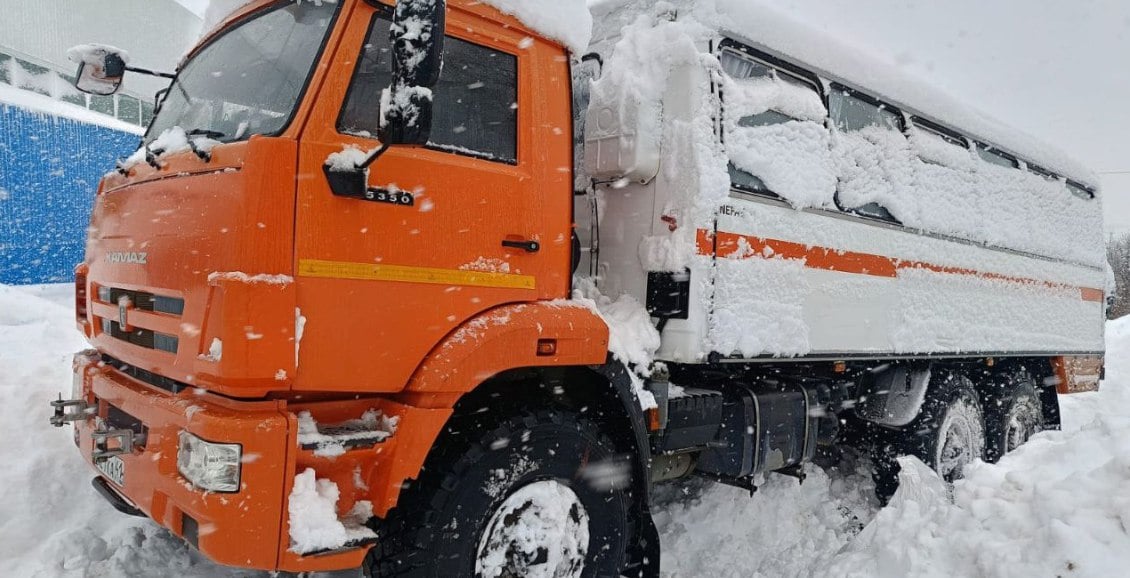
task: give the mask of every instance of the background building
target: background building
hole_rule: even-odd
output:
[[[144,126],[152,116],[154,92],[167,86],[167,81],[135,74],[128,74],[119,94],[111,96],[91,96],[80,93],[70,85],[77,66],[67,59],[66,52],[73,45],[85,43],[108,44],[129,51],[133,65],[172,73],[180,59],[199,36],[202,20],[175,0],[34,0],[0,0],[0,82],[85,107],[135,125]]]
[[[153,112],[154,92],[167,86],[168,80],[127,73],[121,93],[110,96],[91,96],[78,92],[70,84],[77,67],[65,54],[71,45],[94,42],[116,46],[129,52],[135,66],[170,72],[198,37],[202,19],[173,0],[0,0],[0,283],[23,284],[70,281],[74,266],[83,259],[84,240],[94,193],[102,174],[112,169],[116,160],[132,153]]]

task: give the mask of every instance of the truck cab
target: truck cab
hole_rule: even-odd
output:
[[[394,5],[367,1],[307,2],[260,0],[234,13],[186,55],[139,149],[99,183],[84,262],[76,268],[78,326],[94,349],[76,356],[75,441],[100,473],[95,485],[124,510],[152,517],[218,562],[237,566],[298,571],[359,566],[372,542],[370,531],[337,545],[300,552],[288,537],[287,497],[295,491],[296,475],[312,467],[320,480],[337,480],[342,516],[363,500],[378,518],[389,513],[402,486],[415,477],[456,402],[478,383],[506,369],[604,363],[607,356],[607,328],[586,308],[546,304],[569,298],[573,257],[571,83],[567,50],[485,3],[455,1],[440,5],[439,31],[446,20],[442,75],[432,86],[431,126],[423,142],[390,147],[369,167],[359,191],[334,190],[332,158],[367,155],[381,146],[382,95],[394,82]],[[328,425],[356,420],[374,410],[399,430],[378,444],[363,435],[340,457],[299,442],[301,414]]]

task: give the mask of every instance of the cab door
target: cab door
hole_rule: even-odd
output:
[[[370,167],[368,199],[333,196],[322,169],[329,155],[352,146],[364,151],[376,149],[380,94],[391,78],[389,31],[392,10],[357,1],[344,25],[348,28],[329,68],[301,140],[296,216],[295,263],[300,332],[296,390],[393,391],[401,390],[416,367],[441,340],[473,316],[501,304],[566,297],[569,286],[571,208],[568,69],[562,50],[523,32],[518,22],[485,7],[449,8],[443,72],[434,93],[434,122],[428,147],[392,147]]]

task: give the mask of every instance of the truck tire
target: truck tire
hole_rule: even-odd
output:
[[[929,387],[918,417],[904,428],[887,432],[873,454],[874,478],[877,496],[884,504],[892,496],[898,485],[896,457],[913,455],[933,469],[949,484],[961,478],[966,465],[985,456],[986,434],[984,416],[975,390],[968,377],[955,373],[946,373],[939,376],[941,381]]]
[[[430,459],[418,482],[403,491],[398,505],[378,527],[378,541],[365,562],[366,575],[373,577],[442,577],[471,576],[487,578],[534,576],[557,578],[619,575],[633,532],[630,463],[617,457],[615,447],[595,424],[566,411],[527,412],[486,430],[466,422],[450,429]]]
[[[1041,401],[1033,380],[1027,372],[1020,372],[1010,377],[1001,394],[988,398],[985,408],[986,446],[986,461],[995,462],[1025,442],[1033,435],[1043,429],[1043,410]]]

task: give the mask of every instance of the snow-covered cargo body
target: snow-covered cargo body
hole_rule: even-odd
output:
[[[586,118],[586,168],[596,183],[596,203],[578,202],[579,232],[600,242],[590,267],[605,294],[630,293],[665,321],[658,359],[687,363],[818,358],[1062,354],[1098,355],[1103,349],[1105,269],[1101,206],[1094,175],[1064,154],[1004,127],[912,80],[885,73],[894,67],[871,61],[768,10],[742,2],[707,0],[674,4],[608,2],[597,6],[595,52],[603,57],[603,72],[592,86]],[[618,136],[618,159],[607,156],[608,141]]]
[[[54,425],[73,423],[78,450],[96,471],[95,488],[124,513],[151,517],[218,563],[299,572],[365,567],[370,576],[659,576],[660,552],[650,506],[652,484],[693,474],[751,489],[764,473],[799,475],[821,446],[847,445],[872,454],[879,493],[890,495],[898,455],[915,455],[952,481],[974,459],[995,460],[1040,429],[1059,427],[1056,389],[1093,385],[1101,371],[1102,272],[1094,179],[1073,163],[932,94],[892,80],[788,24],[730,1],[599,5],[597,41],[587,48],[592,18],[583,0],[348,0],[314,2],[256,0],[223,22],[187,55],[139,150],[103,178],[96,196],[85,261],[76,269],[76,323],[94,349],[76,355],[72,399],[55,401]],[[122,77],[104,74],[98,90],[113,90]]]

